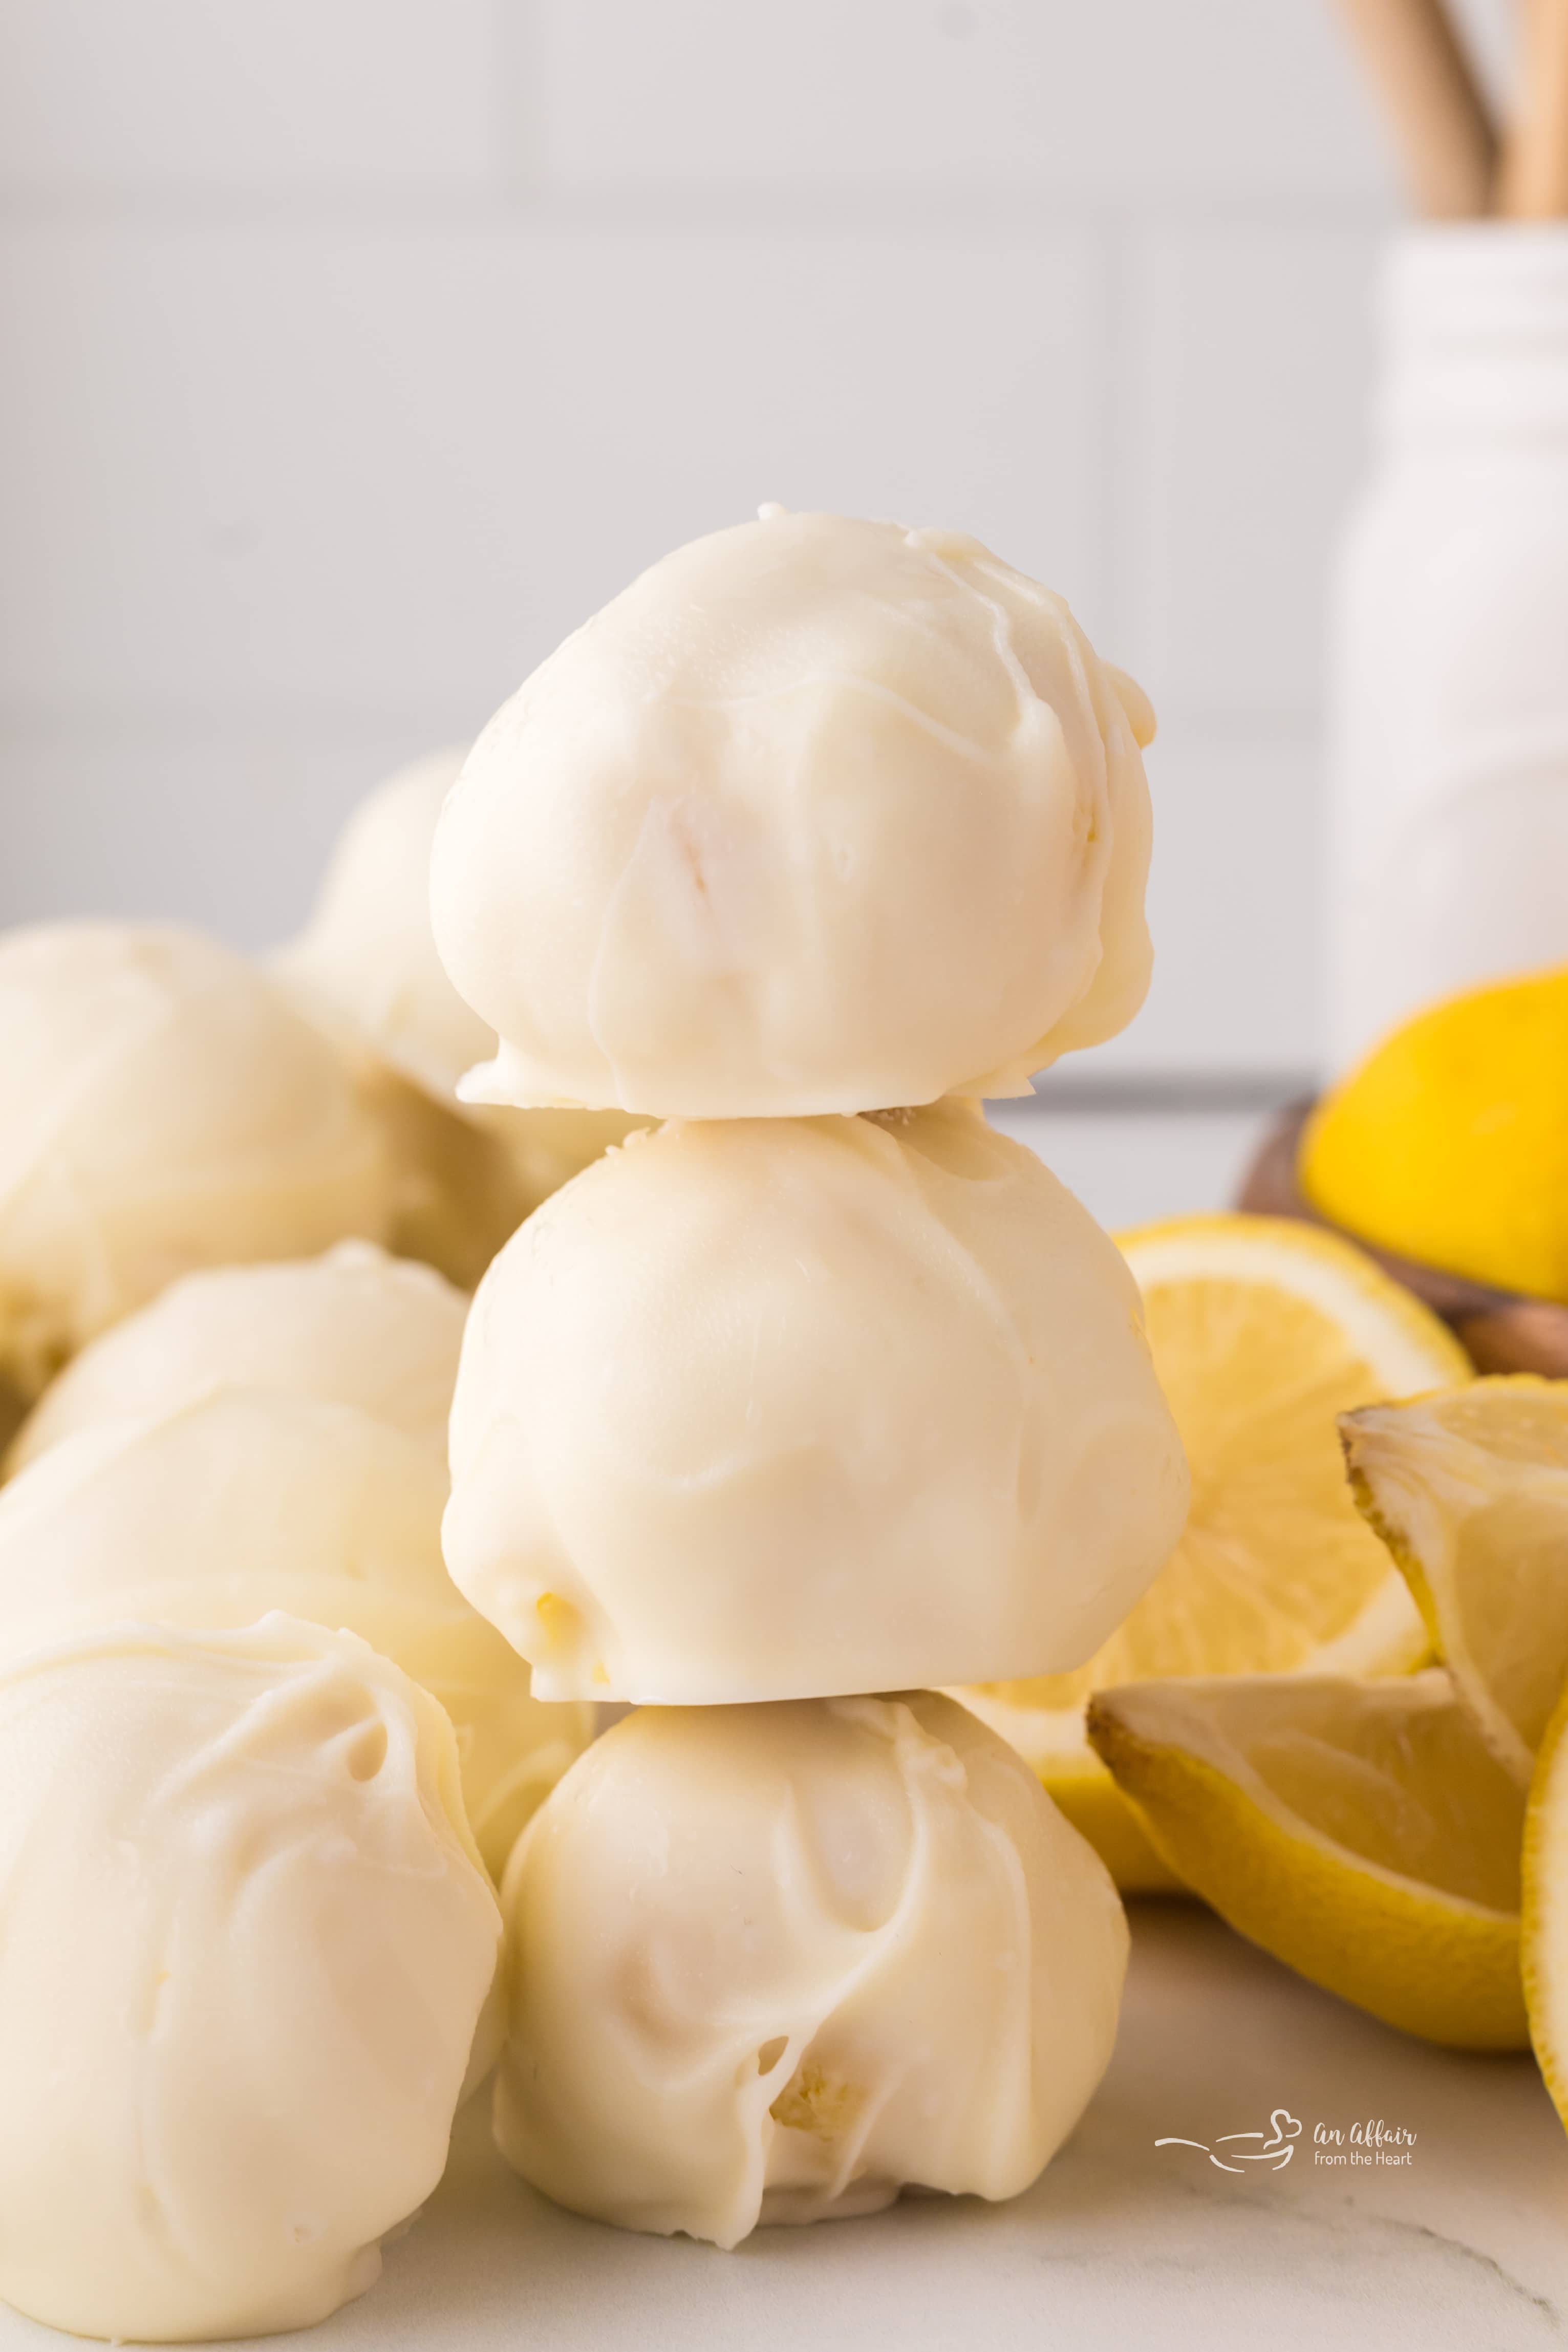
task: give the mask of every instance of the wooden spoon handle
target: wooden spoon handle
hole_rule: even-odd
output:
[[[1489,208],[1497,155],[1497,138],[1487,106],[1440,0],[1338,0],[1390,123],[1409,184],[1422,212],[1434,219],[1482,215]]]
[[[1544,219],[1568,216],[1568,0],[1527,0],[1523,12],[1521,101],[1517,123],[1507,142],[1500,179],[1498,209],[1513,219]]]

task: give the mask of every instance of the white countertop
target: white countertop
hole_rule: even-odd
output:
[[[1293,1978],[1192,1905],[1150,1901],[1134,1906],[1134,1963],[1113,2067],[1076,2135],[1031,2191],[1009,2206],[917,2200],[865,2221],[758,2231],[737,2253],[616,2232],[555,2210],[513,2178],[489,2149],[483,2097],[464,2114],[448,2176],[411,2233],[390,2250],[380,2285],[308,2338],[319,2352],[936,2352],[971,2345],[1009,2352],[1525,2352],[1568,2339],[1568,2145],[1529,2059],[1447,2054],[1398,2035]],[[1406,2166],[1324,2168],[1312,2161],[1315,2126],[1342,2130],[1368,2116],[1416,2136]],[[1303,2125],[1288,2166],[1221,2171],[1197,2147],[1155,2146],[1166,2135],[1217,2145],[1218,2134],[1264,2131],[1280,2106]],[[64,2340],[0,2310],[0,2352],[36,2352]]]

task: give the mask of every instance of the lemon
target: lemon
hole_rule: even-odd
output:
[[[1521,1965],[1521,1868],[1525,1795],[1487,1748],[1441,1668],[1395,1678],[1254,1676],[1149,1683],[1099,1694],[1089,1707],[1089,1734],[1119,1783],[1137,1802],[1166,1859],[1233,1927],[1308,1979],[1404,2031],[1459,2048],[1513,2049],[1529,2041]]]
[[[1469,1361],[1447,1328],[1353,1245],[1295,1222],[1219,1214],[1185,1217],[1117,1236],[1142,1291],[1153,1358],[1186,1446],[1193,1480],[1188,1524],[1176,1552],[1115,1634],[1086,1665],[1070,1674],[967,1688],[956,1693],[1023,1753],[1068,1816],[1097,1847],[1124,1892],[1170,1887],[1171,1874],[1086,1745],[1082,1718],[1088,1693],[1113,1684],[1167,1675],[1294,1672],[1405,1673],[1427,1654],[1426,1630],[1400,1575],[1352,1504],[1335,1429],[1341,1410],[1464,1378]]]
[[[1300,1162],[1303,1190],[1322,1213],[1368,1241],[1447,1271],[1513,1290],[1568,1301],[1568,969],[1469,992],[1437,1003],[1393,1034],[1323,1101],[1307,1128]]]
[[[1521,1960],[1531,2036],[1547,2088],[1560,2116],[1568,2127],[1568,1697],[1555,1710],[1544,1734],[1528,1801],[1523,1849]]]
[[[1458,1390],[1351,1412],[1341,1424],[1354,1494],[1407,1577],[1437,1651],[1489,1746],[1521,1784],[1529,1784],[1538,1747],[1568,1676],[1568,1383],[1519,1374],[1478,1380]]]

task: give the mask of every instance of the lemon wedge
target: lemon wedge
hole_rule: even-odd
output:
[[[1404,1580],[1352,1503],[1339,1448],[1336,1414],[1363,1403],[1463,1380],[1469,1360],[1445,1325],[1350,1244],[1292,1221],[1219,1213],[1184,1217],[1116,1236],[1140,1286],[1153,1358],[1189,1457],[1193,1494],[1186,1528],[1175,1554],[1108,1643],[1074,1673],[968,1687],[955,1693],[1024,1754],[1069,1819],[1094,1843],[1124,1892],[1170,1888],[1172,1874],[1085,1742],[1082,1713],[1089,1693],[1111,1685],[1171,1675],[1281,1672],[1406,1673],[1427,1654],[1427,1632]]]
[[[1521,1864],[1525,1795],[1488,1749],[1441,1668],[1393,1678],[1251,1676],[1145,1684],[1097,1694],[1089,1709],[1089,1735],[1120,1785],[1139,1805],[1160,1853],[1232,1927],[1306,1978],[1402,2030],[1458,2048],[1513,2049],[1529,2041],[1521,1965]]]
[[[1303,1138],[1300,1172],[1306,1195],[1324,1215],[1371,1242],[1455,1274],[1549,1298],[1568,1299],[1568,968],[1464,992],[1432,1006],[1390,1035],[1322,1102]]]
[[[1564,2126],[1568,2128],[1568,1695],[1564,1695],[1543,1736],[1527,1807],[1523,1852],[1521,1956],[1523,1979],[1531,2040],[1549,2094]]]
[[[1405,1573],[1438,1652],[1487,1743],[1522,1786],[1528,1786],[1542,1738],[1568,1677],[1568,1383],[1520,1375],[1490,1377],[1410,1402],[1364,1408],[1343,1416],[1342,1431],[1354,1496]]]

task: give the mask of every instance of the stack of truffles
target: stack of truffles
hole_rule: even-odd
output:
[[[441,2180],[457,2105],[493,2072],[499,2145],[528,2181],[583,2214],[733,2246],[758,2223],[869,2210],[910,2186],[1003,2198],[1029,2183],[1073,2125],[1111,2053],[1127,1938],[1111,1879],[1011,1748],[938,1687],[1070,1669],[1099,1647],[1162,1563],[1184,1522],[1186,1473],[1118,1252],[1032,1154],[988,1129],[977,1101],[1125,1023],[1146,987],[1147,706],[1097,660],[1063,604],[966,539],[770,510],[661,562],[558,651],[487,728],[448,794],[439,768],[394,780],[354,824],[311,926],[267,975],[190,934],[110,924],[47,925],[0,944],[0,1388],[21,1420],[0,1472],[0,2297],[75,2333],[169,2342],[308,2326],[374,2282],[382,2248]],[[511,1225],[472,1303],[415,1248],[465,1279]],[[598,1701],[637,1707],[592,1739]]]
[[[1110,1877],[1009,1748],[936,1686],[1066,1670],[1103,1643],[1172,1549],[1186,1509],[1186,1468],[1145,1347],[1135,1286],[1112,1243],[1031,1153],[987,1128],[978,1097],[1027,1092],[1030,1073],[1121,1028],[1146,989],[1147,704],[1098,660],[1062,602],[960,536],[771,509],[659,562],[559,649],[481,735],[440,815],[431,865],[434,933],[450,979],[500,1045],[463,1084],[476,1102],[613,1111],[663,1121],[576,1177],[522,1225],[484,1276],[465,1328],[452,1416],[444,1553],[454,1581],[531,1664],[536,1696],[637,1705],[572,1766],[521,1835],[502,1883],[508,1957],[496,2132],[517,2169],[560,2203],[608,2221],[735,2245],[758,2223],[870,2210],[909,2186],[1005,2198],[1029,2184],[1073,2126],[1111,2053],[1126,1934]]]

